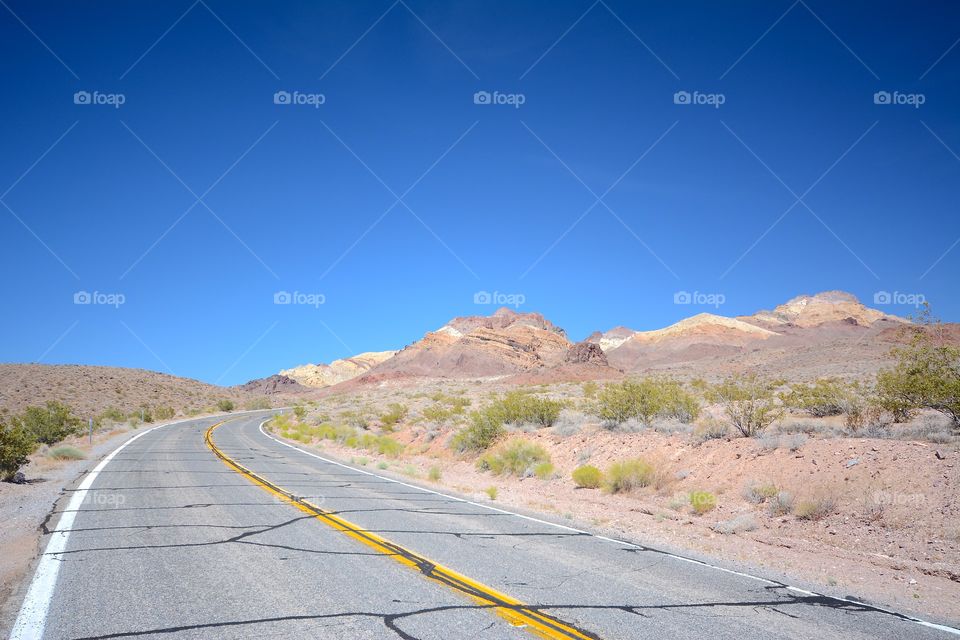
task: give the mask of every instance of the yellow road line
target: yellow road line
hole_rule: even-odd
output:
[[[340,517],[313,504],[274,484],[230,458],[214,444],[212,437],[213,431],[225,423],[225,421],[213,425],[206,431],[205,440],[207,445],[225,464],[268,492],[337,530],[433,580],[451,588],[490,608],[515,626],[525,626],[539,637],[551,639],[597,639],[594,634],[579,629],[552,616],[540,612],[505,594],[467,577],[369,531],[363,529]]]

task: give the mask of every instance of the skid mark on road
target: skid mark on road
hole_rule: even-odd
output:
[[[597,638],[597,636],[528,606],[512,597],[471,579],[367,530],[361,528],[333,513],[317,507],[241,465],[218,448],[212,438],[213,432],[225,423],[219,423],[207,429],[205,437],[206,444],[225,464],[270,493],[337,530],[433,580],[469,597],[492,610],[515,626],[523,626],[540,637],[552,639],[580,639]]]

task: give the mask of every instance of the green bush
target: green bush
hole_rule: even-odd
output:
[[[32,433],[17,419],[8,421],[0,417],[0,480],[7,481],[11,479],[17,471],[29,461],[28,456],[37,448],[38,444]]]
[[[120,423],[125,421],[126,417],[124,413],[118,409],[112,407],[103,411],[94,421],[100,426],[104,421],[109,421],[115,423]]]
[[[542,462],[535,467],[533,471],[534,475],[539,479],[544,480],[548,480],[554,477],[555,473],[555,466],[550,462]]]
[[[670,380],[649,378],[640,380],[627,380],[620,383],[612,383],[605,385],[598,395],[596,406],[597,415],[606,423],[612,425],[619,425],[631,419],[635,419],[647,425],[656,417],[673,418],[685,423],[691,422],[699,416],[701,408],[699,402],[695,396],[685,390],[679,382]]]
[[[226,399],[220,399],[217,403],[217,408],[222,412],[230,412],[234,410],[234,404],[232,400]]]
[[[436,482],[440,480],[442,475],[441,470],[436,464],[430,467],[428,474],[428,479],[431,481]]]
[[[486,454],[478,460],[477,466],[482,470],[489,470],[496,475],[515,475],[521,477],[528,477],[534,474],[537,467],[544,463],[550,463],[550,456],[543,447],[526,440],[514,439],[496,450]]]
[[[722,404],[727,417],[732,426],[744,437],[752,437],[762,432],[784,413],[774,393],[780,382],[764,380],[753,374],[731,378],[711,387],[707,392],[708,399]]]
[[[52,459],[61,460],[80,460],[86,458],[86,454],[82,451],[74,447],[66,446],[61,446],[49,450],[46,455]]]
[[[694,491],[689,494],[689,502],[694,512],[699,515],[706,513],[712,510],[716,507],[717,500],[715,495],[706,491]]]
[[[293,412],[297,419],[302,421],[306,415],[307,410],[304,406],[300,405],[293,406]]]
[[[399,457],[404,448],[404,445],[390,437],[384,436],[380,436],[376,438],[376,442],[370,448],[375,449],[377,453],[393,458]]]
[[[388,405],[388,410],[380,416],[380,420],[383,430],[392,430],[397,424],[405,419],[408,413],[408,409],[405,405],[398,403],[392,403]]]
[[[451,439],[451,447],[460,452],[481,452],[493,445],[505,432],[502,422],[485,412],[474,411],[470,414],[471,424],[460,431]]]
[[[788,392],[781,394],[781,398],[784,405],[789,408],[804,412],[814,417],[824,417],[845,414],[864,393],[856,384],[847,385],[839,379],[831,378],[819,378],[812,385],[801,383],[792,385]]]
[[[654,480],[655,469],[651,464],[641,459],[634,459],[615,462],[610,466],[605,475],[605,487],[608,492],[615,493],[630,491],[635,489],[649,486]]]
[[[169,406],[159,405],[154,410],[154,415],[156,419],[163,420],[167,420],[172,419],[176,414],[176,410]]]
[[[876,388],[880,406],[892,412],[896,421],[905,421],[912,411],[923,408],[933,409],[949,417],[955,430],[960,428],[960,348],[946,343],[940,321],[931,319],[929,308],[925,307],[917,324],[905,329],[911,339],[907,346],[894,348],[891,353],[897,360],[895,367],[878,372]]]
[[[492,403],[485,410],[505,424],[532,424],[542,427],[551,427],[556,421],[564,406],[563,402],[519,391],[514,391],[506,394],[503,398]]]
[[[46,407],[28,407],[17,420],[36,442],[49,445],[53,445],[67,437],[79,433],[82,429],[82,422],[78,417],[74,416],[66,405],[55,401],[46,402]]]
[[[590,465],[585,465],[575,469],[572,473],[572,478],[577,486],[583,488],[598,488],[602,485],[604,480],[602,471],[597,467]]]

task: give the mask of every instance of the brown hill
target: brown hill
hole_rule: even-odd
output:
[[[312,390],[296,381],[296,380],[284,375],[275,374],[268,377],[252,380],[240,385],[236,385],[235,388],[246,394],[261,395],[292,394],[302,394]]]
[[[439,329],[426,334],[422,339],[406,347],[362,376],[360,380],[373,380],[398,376],[461,377],[482,377],[512,374],[561,364],[571,345],[563,331],[537,313],[519,313],[507,308],[501,308],[490,317],[472,316],[455,318]]]
[[[396,351],[383,351],[381,352],[366,352],[347,358],[335,360],[328,364],[307,364],[280,371],[279,375],[289,377],[307,387],[321,388],[336,384],[356,377],[365,373],[380,363],[396,354]]]
[[[110,407],[127,414],[145,406],[151,407],[166,406],[182,412],[214,407],[219,399],[232,399],[238,406],[252,396],[235,388],[225,388],[186,378],[140,369],[79,365],[9,364],[0,364],[0,408],[16,413],[30,405],[40,405],[50,400],[58,400],[70,406],[76,414],[85,417],[94,417]]]

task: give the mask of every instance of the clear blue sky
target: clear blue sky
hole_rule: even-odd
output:
[[[771,307],[798,293],[843,288],[872,304],[876,291],[924,295],[944,319],[959,320],[960,215],[960,4],[949,2],[731,2],[516,1],[226,2],[222,0],[92,3],[3,0],[0,10],[3,151],[0,158],[0,258],[3,268],[0,361],[97,364],[149,368],[231,385],[303,362],[327,361],[361,351],[399,348],[458,315],[491,313],[495,306],[474,304],[477,291],[523,295],[522,309],[540,311],[576,338],[620,324],[639,329],[660,327],[702,310],[734,315]],[[673,304],[678,290],[723,295],[722,306]],[[122,305],[98,304],[74,304],[76,291],[123,295]],[[279,291],[323,295],[323,305],[273,303]],[[277,91],[299,92],[299,104],[274,104]],[[486,91],[507,104],[474,103],[477,91]],[[902,104],[874,104],[879,90]],[[895,304],[885,309],[906,315],[913,307]]]

